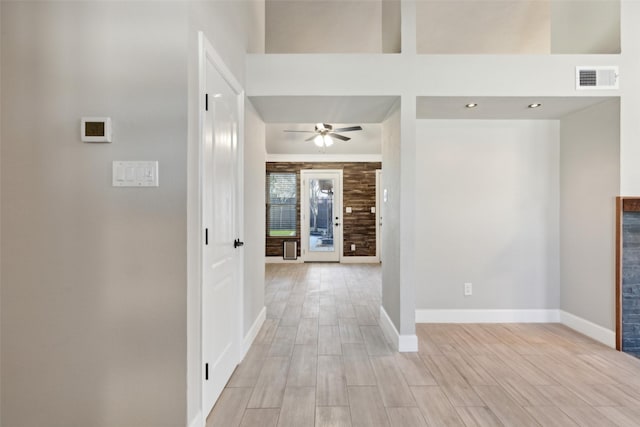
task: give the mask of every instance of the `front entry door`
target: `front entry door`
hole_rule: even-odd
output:
[[[301,207],[302,257],[304,262],[340,262],[342,249],[342,170],[301,170]]]
[[[202,36],[202,62],[201,74],[203,88],[201,157],[202,179],[202,223],[203,227],[202,250],[202,381],[202,403],[204,416],[209,413],[240,360],[240,312],[240,249],[235,247],[234,242],[237,237],[239,224],[237,202],[238,162],[238,144],[241,102],[239,93],[219,70],[219,60],[212,48]]]

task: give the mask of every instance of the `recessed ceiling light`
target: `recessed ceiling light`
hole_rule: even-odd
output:
[[[528,105],[528,108],[538,108],[542,106],[542,104],[540,103],[533,103]]]
[[[471,108],[469,109],[477,107],[479,105],[476,103],[469,103],[464,106],[467,108]]]

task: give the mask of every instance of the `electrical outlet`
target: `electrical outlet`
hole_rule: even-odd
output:
[[[355,251],[356,250],[356,246],[355,244],[351,244],[351,251]]]
[[[471,296],[473,291],[472,287],[472,283],[465,283],[464,286],[464,295],[467,296]]]

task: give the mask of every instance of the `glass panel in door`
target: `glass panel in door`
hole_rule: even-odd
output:
[[[334,238],[334,225],[333,221],[334,213],[334,179],[320,178],[309,178],[309,236],[308,247],[310,252],[331,252],[335,251]]]

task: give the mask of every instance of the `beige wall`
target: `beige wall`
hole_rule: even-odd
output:
[[[2,10],[2,186],[2,425],[7,427],[58,426],[180,426],[186,421],[186,217],[187,101],[186,8],[180,3],[116,2],[2,2]],[[110,167],[113,160],[159,160],[160,188],[112,188]],[[115,135],[111,144],[83,144],[78,136],[81,116],[111,116]]]
[[[288,0],[266,0],[266,52],[271,53],[382,53],[382,8],[381,1],[368,0],[364,1],[360,0],[339,1],[331,0],[310,1]]]
[[[605,102],[565,117],[561,121],[561,209],[560,213],[561,231],[561,306],[563,310],[611,330],[615,330],[614,315],[615,306],[614,291],[615,263],[615,198],[620,192],[620,101],[614,100]]]
[[[511,1],[491,0],[471,1],[467,0],[457,1],[428,0],[416,2],[417,40],[417,52],[425,54],[503,54],[507,53],[530,54],[543,54],[550,52],[550,10],[549,1],[541,0],[517,0]]]
[[[609,54],[620,53],[620,0],[574,0],[570,1],[556,0],[551,2],[551,53],[558,54]]]
[[[620,52],[620,0],[549,0],[523,0],[507,1],[493,0],[457,1],[427,0],[417,2],[417,47],[419,53],[472,54],[611,54]]]
[[[382,53],[401,53],[401,15],[400,10],[401,2],[398,0],[381,0],[381,16],[382,22],[381,26],[382,40]]]

